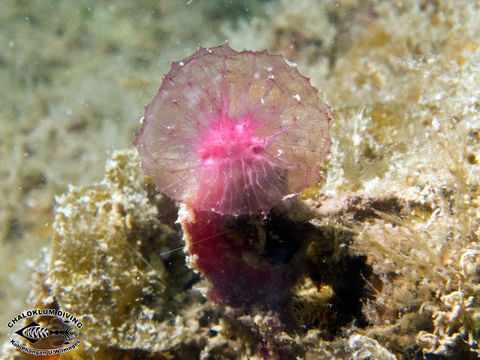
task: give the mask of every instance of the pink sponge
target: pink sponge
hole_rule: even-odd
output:
[[[153,178],[159,191],[176,200],[185,203],[195,209],[233,215],[267,212],[284,198],[296,193],[319,181],[319,165],[330,150],[329,121],[334,118],[331,109],[319,99],[318,91],[281,56],[273,56],[263,52],[244,51],[236,52],[226,44],[212,49],[200,49],[193,55],[172,65],[172,69],[164,78],[158,94],[147,107],[143,124],[134,143],[141,155],[145,172]]]

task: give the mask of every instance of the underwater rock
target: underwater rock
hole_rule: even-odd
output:
[[[112,359],[125,353],[138,358],[152,356],[170,356],[181,359],[196,359],[201,352],[205,356],[224,354],[225,358],[242,359],[292,358],[306,352],[301,343],[296,342],[296,332],[305,333],[311,329],[321,329],[322,337],[336,333],[341,326],[361,318],[361,301],[368,293],[366,281],[371,274],[362,257],[352,256],[343,244],[351,240],[351,233],[342,234],[333,228],[317,227],[307,221],[313,214],[305,207],[293,202],[291,209],[297,209],[290,219],[287,207],[276,208],[265,221],[261,216],[226,217],[215,213],[195,212],[184,205],[180,217],[189,252],[188,265],[202,272],[196,275],[185,267],[185,254],[181,251],[166,252],[179,247],[181,237],[175,222],[177,209],[172,202],[154,191],[154,186],[145,179],[139,167],[139,157],[132,151],[116,151],[107,165],[105,180],[92,186],[70,187],[68,192],[56,199],[54,238],[47,285],[60,308],[81,318],[84,323],[82,330],[83,346],[76,351],[80,354],[93,354],[100,359]],[[210,288],[217,305],[205,299],[193,288]],[[208,271],[208,266],[219,267],[213,274]],[[197,262],[199,252],[204,252],[201,262]],[[269,277],[257,276],[257,271]]]
[[[116,151],[107,164],[105,179],[96,185],[78,187],[70,186],[68,192],[56,199],[54,236],[48,282],[52,293],[61,308],[81,318],[84,324],[82,331],[83,342],[97,352],[105,351],[106,347],[120,349],[142,349],[151,353],[166,351],[183,342],[187,344],[193,341],[200,328],[197,319],[178,315],[184,305],[196,297],[188,298],[185,291],[193,275],[185,270],[182,256],[174,255],[168,258],[160,258],[161,249],[178,247],[179,235],[173,223],[176,212],[175,206],[161,195],[155,193],[152,185],[144,184],[145,180],[140,168],[139,158],[135,151]],[[169,271],[175,271],[175,279],[170,279]],[[198,303],[197,312],[201,313],[202,304]]]
[[[395,292],[407,286],[400,273],[392,273],[385,264],[380,265],[382,252],[398,262],[401,249],[389,249],[397,243],[365,243],[367,230],[379,232],[379,224],[394,222],[404,227],[410,212],[424,210],[427,217],[433,210],[431,206],[387,195],[383,198],[369,198],[360,194],[342,199],[322,198],[321,206],[314,201],[295,201],[275,208],[266,216],[224,216],[216,213],[196,211],[182,204],[179,219],[189,256],[185,257],[180,229],[176,223],[177,209],[171,201],[156,192],[153,183],[141,173],[139,156],[133,151],[116,151],[107,165],[105,180],[92,186],[70,187],[68,192],[57,199],[55,233],[48,279],[46,283],[60,308],[80,317],[85,324],[82,334],[83,346],[74,353],[104,359],[114,359],[119,357],[193,359],[215,356],[227,359],[321,359],[324,353],[338,354],[342,358],[356,352],[339,335],[361,335],[378,342],[379,348],[395,354],[435,351],[423,338],[417,338],[418,346],[414,347],[416,330],[431,334],[441,342],[452,337],[475,346],[476,305],[470,298],[478,292],[478,248],[473,246],[457,254],[464,279],[464,302],[457,296],[443,297],[444,305],[423,305],[422,313],[416,314],[418,308],[403,315],[400,324],[387,331],[382,325],[396,316],[395,310],[402,304]],[[443,353],[460,353],[458,347]],[[434,325],[438,327],[435,333],[430,332]],[[456,309],[463,304],[462,313]]]

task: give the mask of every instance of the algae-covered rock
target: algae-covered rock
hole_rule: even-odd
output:
[[[161,258],[159,254],[167,248],[178,247],[178,234],[171,220],[176,211],[172,203],[154,192],[152,187],[144,184],[144,178],[137,155],[132,151],[116,151],[108,162],[104,180],[96,185],[78,187],[70,186],[67,193],[57,198],[54,227],[55,231],[48,281],[52,292],[61,309],[76,315],[83,320],[82,336],[85,343],[102,352],[108,347],[127,349],[136,348],[156,352],[165,351],[183,342],[191,342],[199,328],[198,322],[175,316],[188,301],[184,289],[192,277],[175,255]],[[175,273],[174,282],[171,278],[170,271]]]
[[[176,224],[177,209],[173,203],[155,191],[153,185],[142,175],[139,157],[132,151],[116,151],[108,162],[104,180],[97,184],[79,187],[70,186],[68,192],[56,199],[54,236],[47,282],[59,308],[83,319],[82,347],[63,356],[88,357],[93,355],[98,359],[114,359],[119,357],[193,359],[217,356],[226,359],[261,359],[270,356],[288,359],[304,355],[308,347],[317,348],[320,340],[331,336],[352,321],[362,322],[361,302],[369,293],[369,286],[366,282],[372,272],[364,264],[364,256],[353,256],[346,245],[352,238],[349,232],[309,220],[316,214],[300,201],[276,208],[265,220],[261,217],[217,217],[218,229],[200,221],[198,214],[191,214],[188,220],[193,229],[184,234],[190,253],[188,265],[198,274],[187,268],[180,231]],[[218,255],[203,259],[218,269],[216,278],[192,260],[197,255],[193,249],[211,252],[218,247]],[[204,278],[215,282],[225,301],[214,304],[201,295],[206,283]],[[237,259],[227,250],[231,247],[241,249],[242,259]],[[262,282],[259,273],[273,275],[271,284]],[[249,271],[254,275],[246,282]],[[229,268],[231,277],[225,276]]]

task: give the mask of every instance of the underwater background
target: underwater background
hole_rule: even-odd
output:
[[[377,0],[267,0],[261,1],[209,0],[115,1],[3,0],[0,4],[0,270],[0,333],[4,358],[23,358],[8,344],[8,320],[34,306],[56,306],[87,318],[81,347],[60,358],[257,359],[277,358],[332,359],[477,359],[480,355],[480,207],[480,5],[478,1],[430,0],[383,1]],[[289,292],[285,310],[254,308],[242,309],[216,304],[203,295],[209,286],[181,248],[189,238],[176,222],[178,207],[160,195],[143,175],[133,141],[146,105],[151,101],[172,63],[193,54],[198,48],[222,45],[226,40],[234,50],[266,50],[295,62],[301,74],[308,77],[334,111],[336,118],[331,124],[332,150],[322,167],[323,182],[301,193],[302,207],[273,215],[269,230],[280,237],[292,255],[280,265],[301,275]],[[183,230],[189,229],[188,215],[183,214]],[[239,229],[231,227],[232,239]]]

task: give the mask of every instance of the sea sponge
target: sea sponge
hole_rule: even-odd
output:
[[[273,56],[263,52],[243,51],[238,53],[225,44],[219,47],[208,49],[200,48],[196,53],[182,61],[173,63],[171,71],[165,76],[156,98],[147,106],[143,124],[134,143],[141,155],[145,172],[151,176],[161,192],[200,211],[212,211],[222,214],[237,215],[267,212],[284,198],[320,181],[319,166],[330,150],[329,123],[334,116],[330,108],[319,99],[318,91],[309,84],[309,80],[303,76],[281,56]]]

